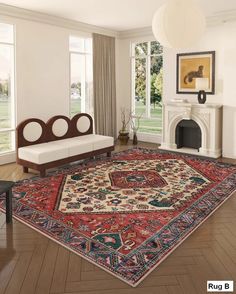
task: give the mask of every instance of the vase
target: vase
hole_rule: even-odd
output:
[[[130,132],[121,130],[120,132],[119,130],[119,138],[118,136],[121,145],[127,145],[127,144],[129,140],[129,133]]]
[[[138,143],[137,137],[137,133],[135,131],[133,134],[133,145],[137,145]]]

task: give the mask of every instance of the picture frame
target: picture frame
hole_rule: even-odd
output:
[[[177,54],[177,66],[176,94],[197,94],[199,90],[196,90],[195,81],[196,78],[209,78],[209,89],[205,90],[206,94],[215,94],[215,51],[204,51],[206,52],[201,52],[183,53]]]

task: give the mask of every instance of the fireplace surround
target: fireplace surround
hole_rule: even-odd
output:
[[[214,104],[194,104],[182,102],[168,102],[163,105],[163,128],[162,141],[160,149],[173,151],[198,155],[215,158],[221,157],[222,151],[222,105]],[[197,145],[195,142],[200,135]],[[177,135],[181,136],[177,139]]]

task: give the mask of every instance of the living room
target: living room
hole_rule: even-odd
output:
[[[115,1],[58,1],[57,5],[53,1],[5,0],[0,3],[0,225],[1,234],[0,255],[0,293],[144,293],[203,293],[229,286],[232,292],[233,282],[236,278],[235,192],[236,187],[236,85],[234,80],[236,61],[236,5],[234,1],[172,0],[126,1],[122,4]]]

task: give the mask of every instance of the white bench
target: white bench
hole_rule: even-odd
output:
[[[108,157],[114,149],[114,138],[112,137],[93,134],[93,122],[91,116],[84,113],[74,116],[71,120],[67,117],[63,116],[56,116],[52,118],[46,123],[41,120],[33,118],[24,121],[17,126],[17,163],[23,165],[24,172],[28,172],[28,169],[31,168],[40,171],[40,176],[45,176],[46,169],[58,166],[70,162],[97,155],[106,152]]]

